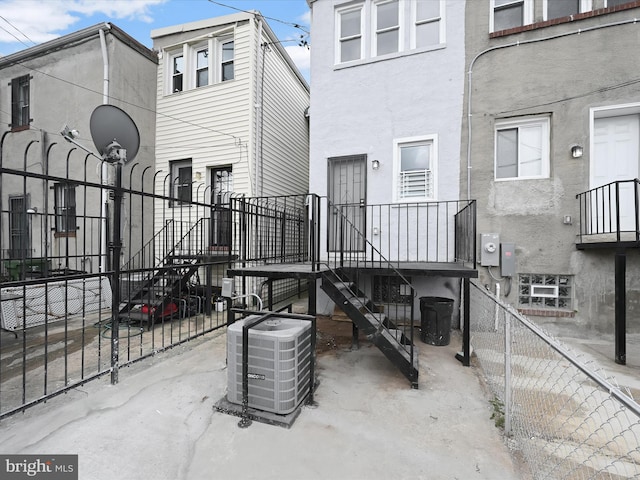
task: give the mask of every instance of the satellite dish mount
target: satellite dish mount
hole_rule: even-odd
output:
[[[109,247],[111,252],[112,274],[111,280],[112,294],[112,318],[111,333],[114,340],[111,358],[111,384],[118,384],[119,350],[118,345],[120,298],[120,260],[122,248],[121,227],[123,195],[122,182],[122,166],[126,163],[133,160],[137,154],[139,146],[139,133],[137,127],[133,121],[123,110],[111,105],[100,105],[94,109],[90,119],[90,131],[94,143],[103,160],[115,166],[115,184],[113,188],[113,224],[111,229],[112,237]]]

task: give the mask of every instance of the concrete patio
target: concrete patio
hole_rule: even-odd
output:
[[[119,384],[111,386],[105,377],[0,422],[0,452],[30,454],[78,454],[80,479],[244,479],[512,479],[528,478],[512,458],[501,433],[492,420],[493,408],[475,367],[465,368],[454,357],[461,348],[461,338],[454,332],[450,346],[420,345],[420,388],[415,390],[377,348],[362,340],[359,350],[350,350],[348,334],[329,336],[323,334],[319,323],[316,406],[305,406],[290,429],[256,422],[246,429],[239,428],[237,417],[218,412],[213,406],[225,396],[227,383],[225,331],[218,331],[121,370]],[[340,329],[350,333],[350,324],[327,320],[339,334]]]

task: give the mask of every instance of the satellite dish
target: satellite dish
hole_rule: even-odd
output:
[[[132,161],[137,154],[140,142],[139,133],[136,125],[126,112],[112,105],[100,105],[93,110],[90,120],[90,131],[95,146],[102,156],[108,161],[115,162],[120,160],[120,149],[126,149],[126,155],[125,162]]]

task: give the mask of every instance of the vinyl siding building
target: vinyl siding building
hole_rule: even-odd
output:
[[[248,196],[280,195],[306,193],[308,186],[308,123],[305,113],[309,105],[309,88],[263,17],[258,12],[237,14],[154,30],[151,34],[159,57],[157,99],[157,146],[156,171],[164,173],[157,176],[156,190],[165,191],[170,183],[174,188],[185,179],[194,183],[183,194],[202,201],[208,201],[207,196],[227,192]]]

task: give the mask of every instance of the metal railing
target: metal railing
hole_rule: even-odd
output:
[[[618,243],[625,242],[640,243],[640,179],[613,182],[576,195],[579,202],[580,216],[579,243],[596,242],[613,242]]]
[[[211,311],[212,292],[221,284],[229,264],[228,246],[222,250],[216,242],[225,241],[224,234],[212,239],[211,220],[218,208],[209,203],[194,201],[177,206],[168,181],[157,190],[150,185],[162,185],[148,166],[141,173],[137,163],[128,164],[124,181],[114,183],[103,177],[101,162],[72,148],[58,156],[50,146],[41,159],[42,149],[35,149],[32,142],[26,145],[23,162],[0,162],[0,246],[2,275],[0,286],[0,419],[95,379],[116,372],[122,367],[226,326],[226,312]],[[195,272],[170,301],[174,307],[148,330],[136,320],[121,318],[117,311],[141,282],[155,271],[168,255],[181,262],[180,256],[187,257]],[[203,185],[193,185],[194,198],[202,198]],[[53,173],[41,164],[52,166],[64,165]],[[60,208],[61,201],[67,202],[74,210]],[[203,253],[217,252],[215,259]],[[65,193],[58,196],[61,186],[65,187]]]
[[[510,446],[521,453],[535,479],[623,479],[640,478],[640,406],[633,398],[629,390],[622,389],[593,363],[587,363],[510,306],[501,301],[483,287],[471,283],[470,301],[471,323],[471,346],[477,362],[493,395],[493,418],[511,439]]]

